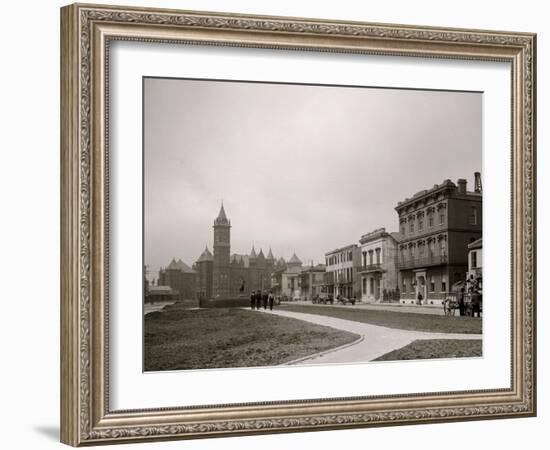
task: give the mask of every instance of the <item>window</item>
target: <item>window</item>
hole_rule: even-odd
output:
[[[405,235],[406,234],[405,227],[406,226],[401,226],[401,234]]]
[[[430,213],[428,216],[428,227],[433,227],[434,223],[433,217],[433,213]]]
[[[441,240],[440,242],[440,246],[441,256],[443,256],[443,258],[446,254],[446,242],[445,240]]]
[[[442,212],[439,217],[440,217],[440,225],[443,224],[444,224],[445,220],[445,216]]]
[[[476,225],[478,224],[477,209],[476,207],[471,207],[471,209],[469,219],[469,224],[472,225]]]
[[[414,222],[410,222],[409,229],[411,233],[414,232]]]
[[[441,282],[441,290],[442,292],[446,292],[447,288],[446,290],[446,278],[447,277],[443,276]]]
[[[419,219],[418,227],[419,231],[422,231],[424,227],[424,223],[423,219]]]
[[[374,295],[374,279],[372,278],[370,278],[370,294],[373,295]]]
[[[473,251],[471,254],[471,267],[473,268],[477,268],[477,251]]]
[[[362,290],[363,294],[366,294],[367,292],[366,282],[367,280],[368,279],[364,278],[362,280]]]
[[[432,239],[428,244],[429,256],[432,257],[434,253],[435,243],[434,239],[433,241]]]

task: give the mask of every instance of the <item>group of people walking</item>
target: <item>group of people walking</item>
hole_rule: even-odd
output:
[[[274,300],[274,296],[272,292],[268,292],[264,290],[264,292],[258,290],[256,291],[252,291],[250,297],[250,301],[251,301],[250,305],[252,310],[256,309],[259,310],[262,306],[265,311],[269,305],[269,310],[273,310]]]

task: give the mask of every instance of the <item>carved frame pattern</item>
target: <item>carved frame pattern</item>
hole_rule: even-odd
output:
[[[85,5],[72,5],[62,9],[62,272],[62,320],[62,441],[71,445],[100,444],[164,438],[184,438],[396,424],[403,424],[534,415],[536,410],[535,329],[535,64],[536,36],[532,34],[358,23],[342,23],[318,20]],[[509,391],[471,392],[469,397],[463,393],[449,393],[395,396],[404,406],[391,406],[392,398],[362,398],[266,403],[247,409],[248,405],[236,405],[237,412],[225,413],[229,406],[219,405],[188,417],[185,409],[126,412],[111,412],[108,407],[105,322],[109,304],[96,304],[96,298],[103,299],[108,277],[104,270],[106,238],[101,241],[108,198],[100,198],[99,182],[108,183],[105,173],[99,177],[107,162],[97,155],[98,137],[108,136],[108,127],[97,135],[98,117],[107,123],[106,117],[97,115],[97,93],[102,87],[98,80],[98,53],[107,59],[109,39],[122,39],[284,49],[507,61],[512,62],[514,83],[512,91],[518,102],[513,120],[513,225],[514,269],[522,285],[513,285],[514,309],[513,375],[516,385]],[[201,31],[199,40],[161,35],[165,30]],[[109,35],[108,26],[119,27],[116,35]],[[350,409],[357,399],[357,413]],[[409,399],[414,407],[405,407]]]

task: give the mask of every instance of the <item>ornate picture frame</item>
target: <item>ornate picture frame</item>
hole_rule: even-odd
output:
[[[440,28],[217,13],[76,4],[61,8],[61,441],[74,446],[170,439],[185,439],[252,434],[307,431],[360,427],[535,416],[536,410],[536,35],[528,33]],[[108,162],[109,112],[107,108],[109,45],[116,40],[258,48],[484,61],[503,61],[511,64],[512,214],[511,385],[509,389],[308,400],[172,408],[113,411],[109,405],[109,305],[107,293],[109,284],[108,193],[109,177]]]

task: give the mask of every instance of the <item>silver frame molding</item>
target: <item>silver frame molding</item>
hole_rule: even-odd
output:
[[[457,29],[186,11],[75,4],[61,8],[61,441],[74,446],[156,440],[304,431],[359,427],[534,416],[536,412],[536,132],[535,127],[536,35],[529,33]],[[107,100],[109,43],[113,40],[129,40],[312,51],[503,61],[511,63],[512,139],[512,353],[511,358],[512,384],[510,389],[313,400],[148,410],[110,411],[108,394],[108,300],[106,295],[108,250],[108,117]]]

